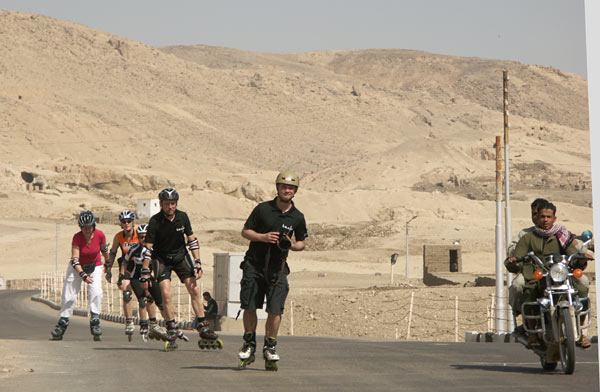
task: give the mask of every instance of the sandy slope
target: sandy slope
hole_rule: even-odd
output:
[[[212,260],[212,251],[243,251],[247,245],[238,235],[244,220],[256,203],[274,197],[273,181],[278,170],[290,168],[301,174],[301,186],[296,202],[309,221],[311,236],[308,251],[292,258],[296,271],[328,272],[327,278],[316,281],[309,273],[295,282],[301,287],[364,287],[374,284],[367,277],[389,272],[389,254],[399,252],[404,257],[404,221],[418,214],[410,229],[410,275],[421,275],[421,253],[423,244],[447,244],[461,240],[464,271],[485,274],[494,273],[495,177],[495,137],[502,134],[502,69],[510,71],[512,232],[529,225],[528,203],[543,195],[557,202],[559,219],[575,233],[592,226],[590,164],[586,80],[550,67],[495,60],[454,57],[407,50],[334,51],[278,55],[204,46],[155,48],[80,25],[35,15],[2,11],[0,15],[0,186],[0,274],[8,279],[38,277],[41,270],[53,270],[56,262],[56,225],[87,207],[103,218],[102,228],[110,238],[119,228],[111,223],[122,208],[135,208],[137,198],[154,197],[161,188],[174,185],[182,194],[181,208],[189,213],[201,241],[203,259]],[[70,237],[76,229],[71,221],[60,224],[58,262],[65,266]],[[31,173],[43,186],[43,191],[27,191],[21,173]],[[360,277],[352,280],[341,273],[353,273]]]

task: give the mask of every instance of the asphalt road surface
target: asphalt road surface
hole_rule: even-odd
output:
[[[87,318],[73,316],[63,341],[50,341],[49,336],[58,318],[57,312],[43,304],[31,301],[32,291],[0,291],[0,391],[161,391],[165,390],[186,391],[212,390],[241,392],[262,390],[285,391],[499,391],[515,390],[544,391],[598,391],[598,370],[597,345],[587,351],[578,350],[576,369],[574,375],[564,375],[560,371],[546,372],[542,370],[537,357],[517,343],[447,343],[304,337],[280,337],[278,348],[281,358],[278,372],[265,372],[263,361],[258,360],[246,370],[237,370],[237,352],[242,342],[240,336],[222,336],[225,346],[223,350],[198,350],[197,334],[188,330],[189,342],[180,342],[178,351],[163,352],[161,343],[156,341],[142,342],[137,330],[131,343],[126,340],[123,325],[102,321],[103,341],[92,342]],[[259,350],[263,340],[258,336]]]

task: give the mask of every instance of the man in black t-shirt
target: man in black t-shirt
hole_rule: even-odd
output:
[[[277,197],[273,200],[261,203],[255,207],[245,223],[241,236],[251,241],[241,266],[243,273],[240,296],[241,306],[244,311],[244,343],[239,352],[240,367],[244,368],[255,360],[257,315],[256,310],[262,308],[265,297],[267,304],[266,308],[267,316],[263,353],[267,370],[277,370],[277,362],[280,358],[275,349],[277,336],[285,303],[289,290],[287,278],[289,271],[287,260],[289,250],[302,251],[305,246],[305,240],[308,236],[304,216],[295,206],[292,200],[298,190],[299,179],[296,174],[289,172],[281,172],[276,179]],[[293,235],[295,242],[290,241]]]
[[[190,221],[186,213],[177,209],[177,205],[179,197],[177,191],[171,188],[167,188],[159,192],[160,212],[150,218],[146,240],[146,253],[143,264],[140,281],[146,286],[151,273],[150,266],[151,260],[154,270],[154,275],[160,286],[163,298],[163,316],[166,321],[168,334],[171,340],[178,338],[185,338],[182,332],[178,330],[171,294],[171,272],[174,271],[185,286],[190,295],[192,307],[196,316],[194,323],[200,335],[199,348],[210,348],[214,345],[222,349],[222,343],[216,334],[209,329],[209,325],[205,318],[204,309],[196,280],[202,278],[202,269],[199,250],[199,243],[193,232]],[[193,260],[186,249],[186,244],[192,254]]]

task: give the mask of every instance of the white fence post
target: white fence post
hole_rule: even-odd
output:
[[[180,320],[181,320],[181,314],[180,310],[181,306],[180,305],[181,287],[181,283],[178,279],[177,288],[177,319]]]
[[[414,298],[414,292],[415,291],[411,292],[411,296],[409,312],[409,316],[407,330],[407,335],[406,339],[409,340],[410,336],[410,332],[412,319],[413,306]]]
[[[290,335],[293,336],[294,336],[294,303],[292,300],[290,303]]]
[[[456,296],[455,299],[455,342],[458,342],[459,327],[458,320],[458,296]]]

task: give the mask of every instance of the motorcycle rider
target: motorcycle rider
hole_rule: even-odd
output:
[[[516,260],[524,256],[532,250],[542,261],[546,256],[554,254],[564,254],[569,256],[580,252],[573,242],[573,236],[564,226],[556,225],[556,208],[554,204],[547,202],[538,205],[538,210],[535,220],[535,228],[520,239],[515,248],[514,256],[506,260],[505,265],[510,272],[517,273],[521,272],[525,281],[521,303],[535,301],[540,295],[538,283],[533,276],[534,268],[531,263],[516,262]],[[589,280],[584,274],[582,278],[573,278],[573,285],[578,291],[580,297],[587,297],[589,290]],[[582,334],[577,344],[584,349],[592,347],[586,336]],[[529,343],[533,345],[539,344],[536,334],[530,334],[528,338]],[[534,328],[536,320],[527,320],[528,328]],[[577,267],[583,269],[588,265],[582,259]],[[557,358],[547,358],[552,361]]]
[[[522,273],[517,273],[508,289],[509,295],[509,303],[515,318],[521,314],[521,306],[523,302],[523,295],[525,284],[525,280]],[[539,205],[548,203],[547,199],[537,198],[531,204],[531,219],[534,225],[530,227],[522,229],[513,239],[507,249],[508,258],[506,259],[505,263],[509,263],[516,259],[514,256],[515,249],[518,242],[522,237],[528,233],[532,232],[535,228]],[[521,326],[516,326],[515,332],[523,334],[525,332]]]

